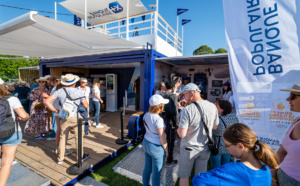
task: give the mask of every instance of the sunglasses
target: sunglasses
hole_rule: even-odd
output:
[[[300,96],[300,95],[295,94],[291,93],[290,94],[289,99],[292,100],[296,99],[297,96]]]
[[[47,83],[45,81],[41,81],[38,83]]]

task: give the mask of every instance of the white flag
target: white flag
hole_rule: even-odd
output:
[[[290,111],[288,102],[286,100],[290,93],[280,91],[280,89],[291,88],[300,78],[299,38],[300,32],[300,0],[294,0],[223,0],[224,13],[225,17],[226,37],[228,46],[229,58],[229,63],[234,99],[238,116],[241,122],[251,127],[257,134],[259,140],[267,144],[276,150],[280,147],[283,137],[293,121],[299,114]]]

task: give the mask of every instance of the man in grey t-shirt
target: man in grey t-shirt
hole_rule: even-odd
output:
[[[201,172],[206,172],[207,168],[207,163],[209,158],[210,152],[208,146],[208,139],[203,125],[202,118],[207,126],[209,131],[209,135],[212,136],[212,130],[217,128],[219,122],[218,113],[216,106],[208,101],[201,98],[200,91],[197,85],[189,82],[179,93],[183,94],[184,98],[189,105],[182,110],[179,125],[177,132],[181,140],[180,149],[179,166],[179,170],[178,175],[180,178],[180,186],[188,185],[189,177],[194,164],[195,164],[195,175]],[[202,111],[200,114],[197,108],[193,103],[194,102],[199,105]]]

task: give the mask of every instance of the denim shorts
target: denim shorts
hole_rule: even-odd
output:
[[[22,139],[22,133],[20,130],[19,132],[15,132],[12,136],[6,138],[0,139],[0,148],[2,145],[11,146],[15,146],[21,143]],[[18,137],[18,133],[19,135],[19,140]]]

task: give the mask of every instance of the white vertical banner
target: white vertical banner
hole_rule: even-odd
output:
[[[228,48],[230,73],[237,114],[241,122],[251,127],[257,134],[259,140],[269,145],[276,151],[281,145],[282,139],[294,120],[299,114],[290,111],[290,107],[286,99],[290,94],[287,92],[281,92],[280,89],[291,88],[300,78],[299,38],[300,34],[300,0],[223,0],[226,34]]]

